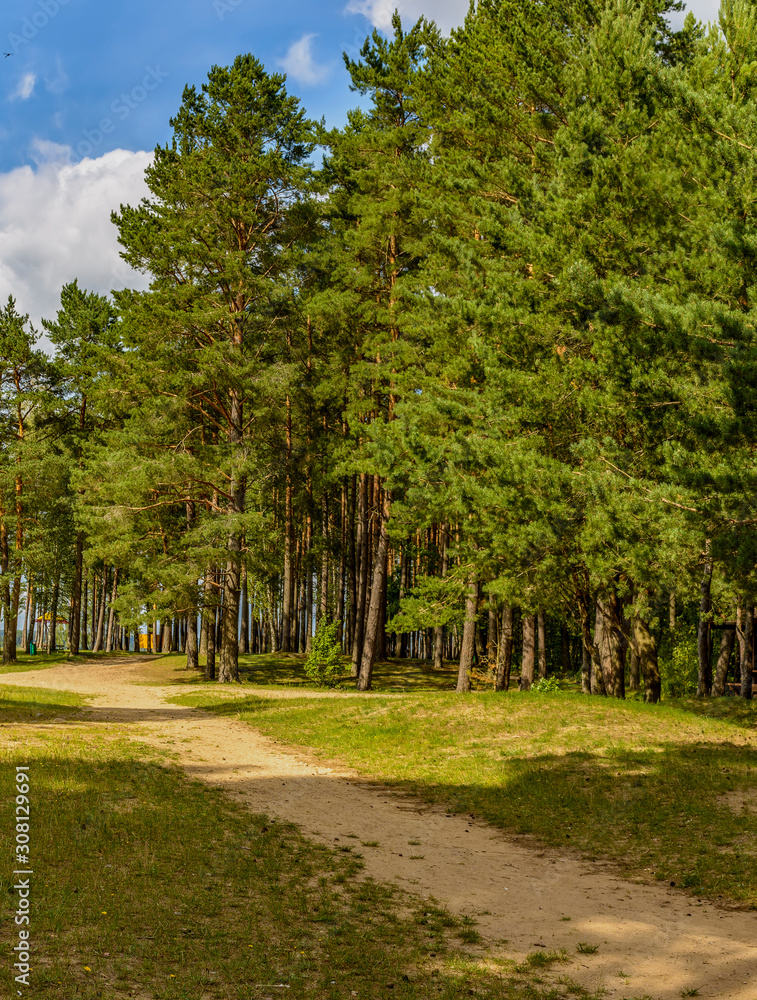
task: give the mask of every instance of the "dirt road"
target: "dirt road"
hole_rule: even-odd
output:
[[[139,685],[146,658],[132,658],[61,666],[49,670],[0,676],[0,683],[64,689],[96,696],[86,715],[87,723],[129,725],[131,736],[170,750],[191,777],[219,786],[252,809],[296,823],[307,836],[327,844],[356,847],[363,853],[367,874],[441,901],[454,912],[475,917],[489,953],[520,956],[539,950],[564,948],[576,958],[564,972],[588,988],[606,987],[608,1000],[650,997],[656,1000],[671,1000],[697,988],[700,996],[736,1000],[757,1000],[757,914],[724,910],[665,886],[635,884],[616,877],[610,869],[535,846],[524,838],[510,837],[470,817],[451,815],[411,798],[394,794],[336,763],[330,766],[266,738],[244,723],[165,703],[178,689]],[[576,952],[581,942],[599,946],[594,955]],[[270,693],[256,688],[255,694],[265,698]]]

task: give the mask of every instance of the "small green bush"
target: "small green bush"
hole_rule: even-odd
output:
[[[328,623],[324,617],[320,623],[313,638],[311,650],[306,659],[304,666],[305,673],[309,679],[320,686],[332,688],[337,685],[342,674],[342,655],[341,646],[337,636],[340,623],[335,621]]]
[[[660,663],[663,696],[677,698],[695,694],[697,689],[698,672],[697,630],[695,624],[676,630],[675,638],[671,658]]]
[[[536,692],[547,693],[559,692],[561,689],[558,681],[556,677],[553,676],[545,678],[540,678],[533,683],[531,690]]]

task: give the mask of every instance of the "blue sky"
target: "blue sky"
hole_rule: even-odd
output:
[[[123,202],[135,202],[146,192],[142,178],[152,150],[171,136],[168,121],[179,106],[184,85],[202,85],[212,64],[228,65],[239,52],[253,52],[269,70],[287,72],[289,91],[298,95],[310,116],[338,126],[357,99],[349,90],[341,52],[354,55],[371,29],[387,30],[395,5],[409,24],[422,14],[434,18],[445,31],[463,20],[469,0],[128,0],[4,0],[0,37],[0,70],[0,301],[13,294],[38,327],[40,316],[53,317],[62,283],[78,278],[82,287],[101,292],[126,286],[144,287],[146,281],[121,262],[109,212]],[[695,0],[690,6],[703,20],[716,16],[714,0]]]

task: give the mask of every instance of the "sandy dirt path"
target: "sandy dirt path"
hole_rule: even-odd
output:
[[[164,703],[178,688],[137,685],[146,659],[135,657],[0,676],[0,683],[70,690],[96,696],[85,716],[88,723],[129,725],[131,736],[171,751],[189,776],[219,786],[255,811],[296,823],[307,836],[331,846],[352,846],[363,854],[367,874],[445,903],[453,912],[474,916],[486,944],[481,953],[519,957],[537,950],[565,948],[575,959],[560,970],[588,988],[606,987],[608,1000],[643,998],[673,1000],[696,988],[700,996],[736,1000],[757,1000],[757,914],[724,910],[659,884],[643,885],[620,879],[609,868],[535,846],[523,838],[511,837],[469,817],[448,814],[408,796],[398,795],[338,764],[328,765],[265,737],[244,723]],[[595,954],[577,954],[579,942],[600,946]],[[278,693],[255,689],[255,695],[276,697]]]

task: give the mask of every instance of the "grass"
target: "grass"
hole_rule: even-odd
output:
[[[584,857],[613,861],[624,875],[667,881],[700,897],[723,898],[757,908],[757,755],[754,737],[757,709],[734,699],[649,706],[637,701],[620,702],[570,693],[477,692],[466,699],[443,691],[409,690],[401,696],[380,690],[368,696],[272,699],[253,695],[231,701],[219,685],[210,690],[180,698],[181,702],[242,718],[270,736],[345,762],[367,775],[458,811],[474,814],[516,834],[531,835],[552,846],[579,851]]]
[[[87,703],[89,699],[73,692],[39,689],[1,684],[0,689],[0,725],[23,722],[35,722],[59,718],[63,721],[76,715],[79,709]]]
[[[333,850],[306,841],[293,826],[252,814],[220,792],[187,778],[164,754],[126,738],[124,726],[93,726],[77,716],[84,699],[67,693],[1,687],[3,725],[0,729],[0,831],[12,840],[15,803],[15,764],[28,766],[30,779],[31,937],[33,944],[31,993],[55,1000],[247,1000],[284,995],[291,1000],[329,1000],[356,996],[370,1000],[391,996],[408,1000],[448,1000],[467,995],[494,1000],[563,1000],[567,987],[541,982],[531,968],[516,970],[512,962],[483,962],[468,946],[478,943],[474,922],[363,876],[358,853]],[[0,898],[6,900],[0,942],[7,955],[18,939],[11,915],[17,904],[11,863],[0,867]],[[15,995],[9,962],[0,973],[0,995]],[[45,727],[49,717],[74,719],[77,725]],[[571,984],[570,996],[599,999]]]
[[[373,687],[375,691],[400,692],[437,690],[442,691],[454,690],[457,678],[457,665],[446,661],[441,671],[435,671],[428,661],[396,659],[377,663],[373,674]],[[240,681],[244,684],[266,687],[321,690],[304,673],[305,654],[271,654],[239,656]],[[180,684],[192,683],[213,684],[205,681],[202,671],[188,672],[185,667],[186,659],[182,654],[155,656],[154,663],[145,665],[149,682],[157,684],[175,683]],[[345,660],[345,671],[340,683],[340,690],[353,690],[355,683],[349,672],[349,665]]]
[[[16,664],[0,664],[0,675],[38,670],[44,670],[68,664],[78,664],[107,659],[125,658],[136,654],[123,651],[116,651],[109,653],[100,652],[95,653],[83,649],[76,658],[63,651],[52,653],[39,652],[33,656],[22,652],[18,652],[18,658]]]

